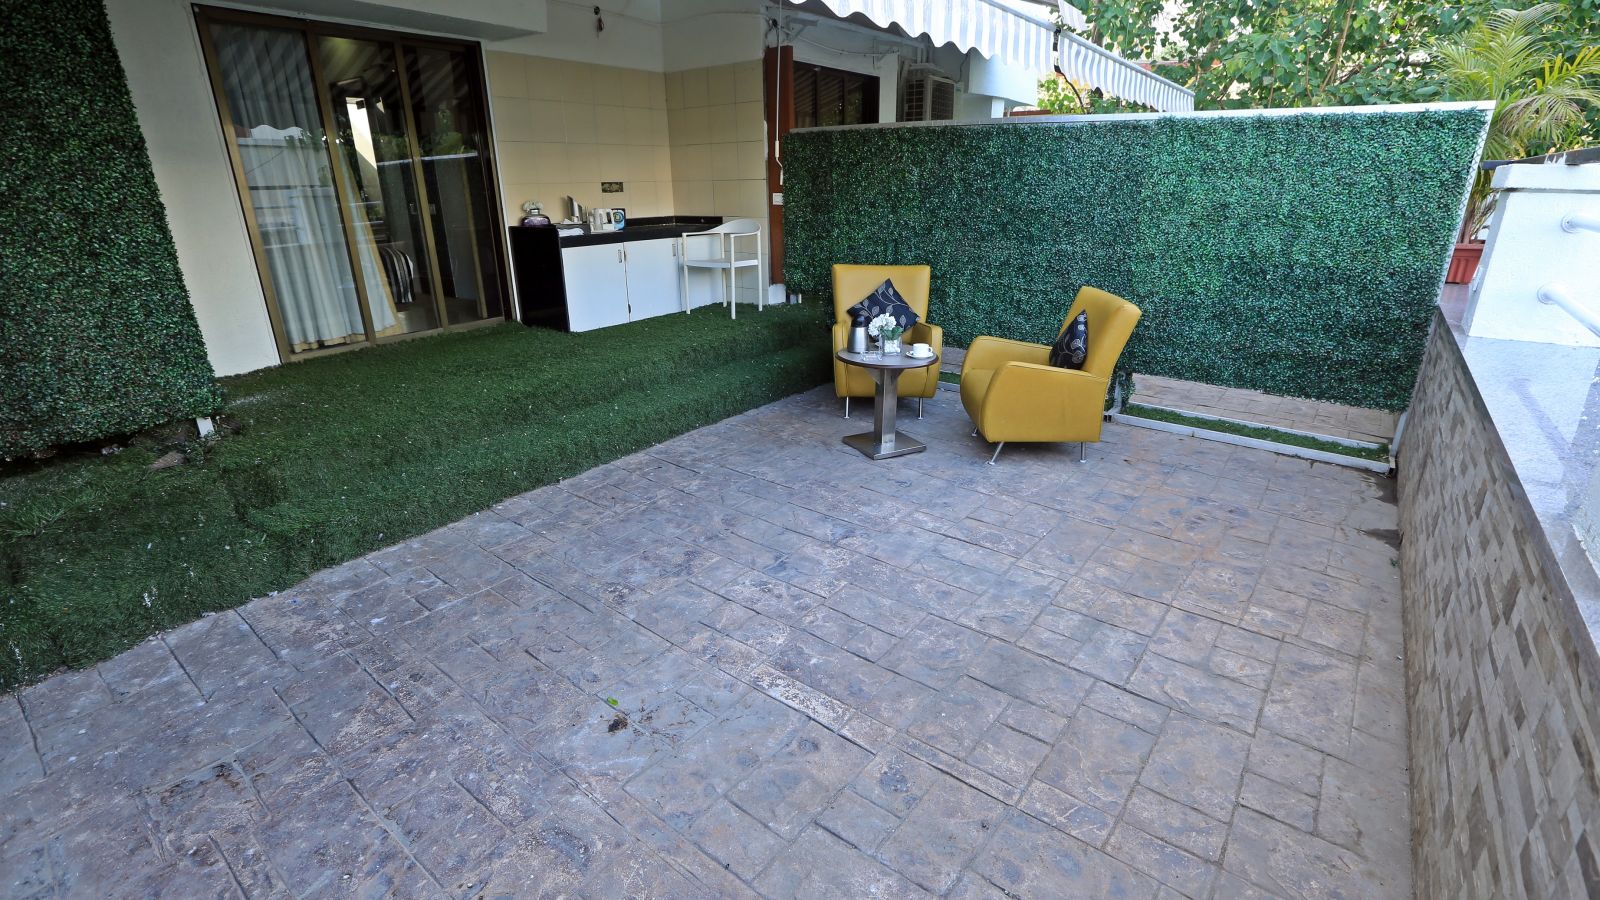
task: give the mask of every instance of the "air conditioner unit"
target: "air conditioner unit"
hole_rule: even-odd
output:
[[[912,67],[906,71],[901,80],[899,122],[950,120],[954,118],[955,82],[923,67]]]

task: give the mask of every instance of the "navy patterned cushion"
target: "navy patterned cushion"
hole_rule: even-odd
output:
[[[880,314],[888,313],[894,316],[903,328],[908,329],[918,322],[919,318],[915,311],[909,306],[890,280],[886,280],[882,284],[866,297],[846,311],[852,318],[865,315],[869,322]]]
[[[1079,313],[1062,332],[1050,350],[1049,362],[1052,366],[1073,369],[1081,369],[1086,361],[1088,329],[1087,311]]]

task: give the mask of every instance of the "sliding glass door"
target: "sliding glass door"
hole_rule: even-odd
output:
[[[490,144],[481,92],[477,91],[478,76],[474,58],[460,49],[414,46],[404,50],[418,137],[422,150],[422,174],[434,201],[431,210],[432,245],[439,263],[441,288],[449,325],[500,315],[504,299],[493,279],[485,278],[486,271],[493,271],[493,255],[498,244],[497,218],[486,211],[482,198],[493,194],[487,170],[478,161]]]
[[[199,24],[280,349],[286,358],[445,328],[466,327],[503,320],[506,296],[482,85],[475,48],[427,39],[214,9],[201,9]]]
[[[378,298],[378,305],[394,311],[387,322],[374,321],[401,334],[439,328],[439,316],[418,198],[420,194],[394,46],[374,41],[324,36],[318,40],[322,77],[327,86],[337,138],[337,163],[347,188],[347,214],[363,257],[374,263],[362,271],[367,296]],[[379,336],[389,333],[378,327]]]

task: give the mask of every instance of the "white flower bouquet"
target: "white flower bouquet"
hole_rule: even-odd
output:
[[[871,320],[867,327],[869,335],[880,340],[886,347],[896,345],[904,330],[894,316],[883,312]]]

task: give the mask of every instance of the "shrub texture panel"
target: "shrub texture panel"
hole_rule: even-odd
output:
[[[0,1],[0,180],[0,445],[0,457],[141,429],[178,418],[211,414],[220,396],[183,281],[160,197],[102,4],[98,0]]]
[[[1122,360],[1128,370],[1392,411],[1407,405],[1487,116],[1482,109],[1454,108],[1423,111],[1223,117],[1169,117],[1081,122],[806,130],[792,134],[785,143],[785,276],[790,287],[827,302],[832,263],[932,265],[931,319],[957,344],[984,333],[1044,343],[1053,340],[1077,289],[1087,283],[1140,304],[1145,313]]]

